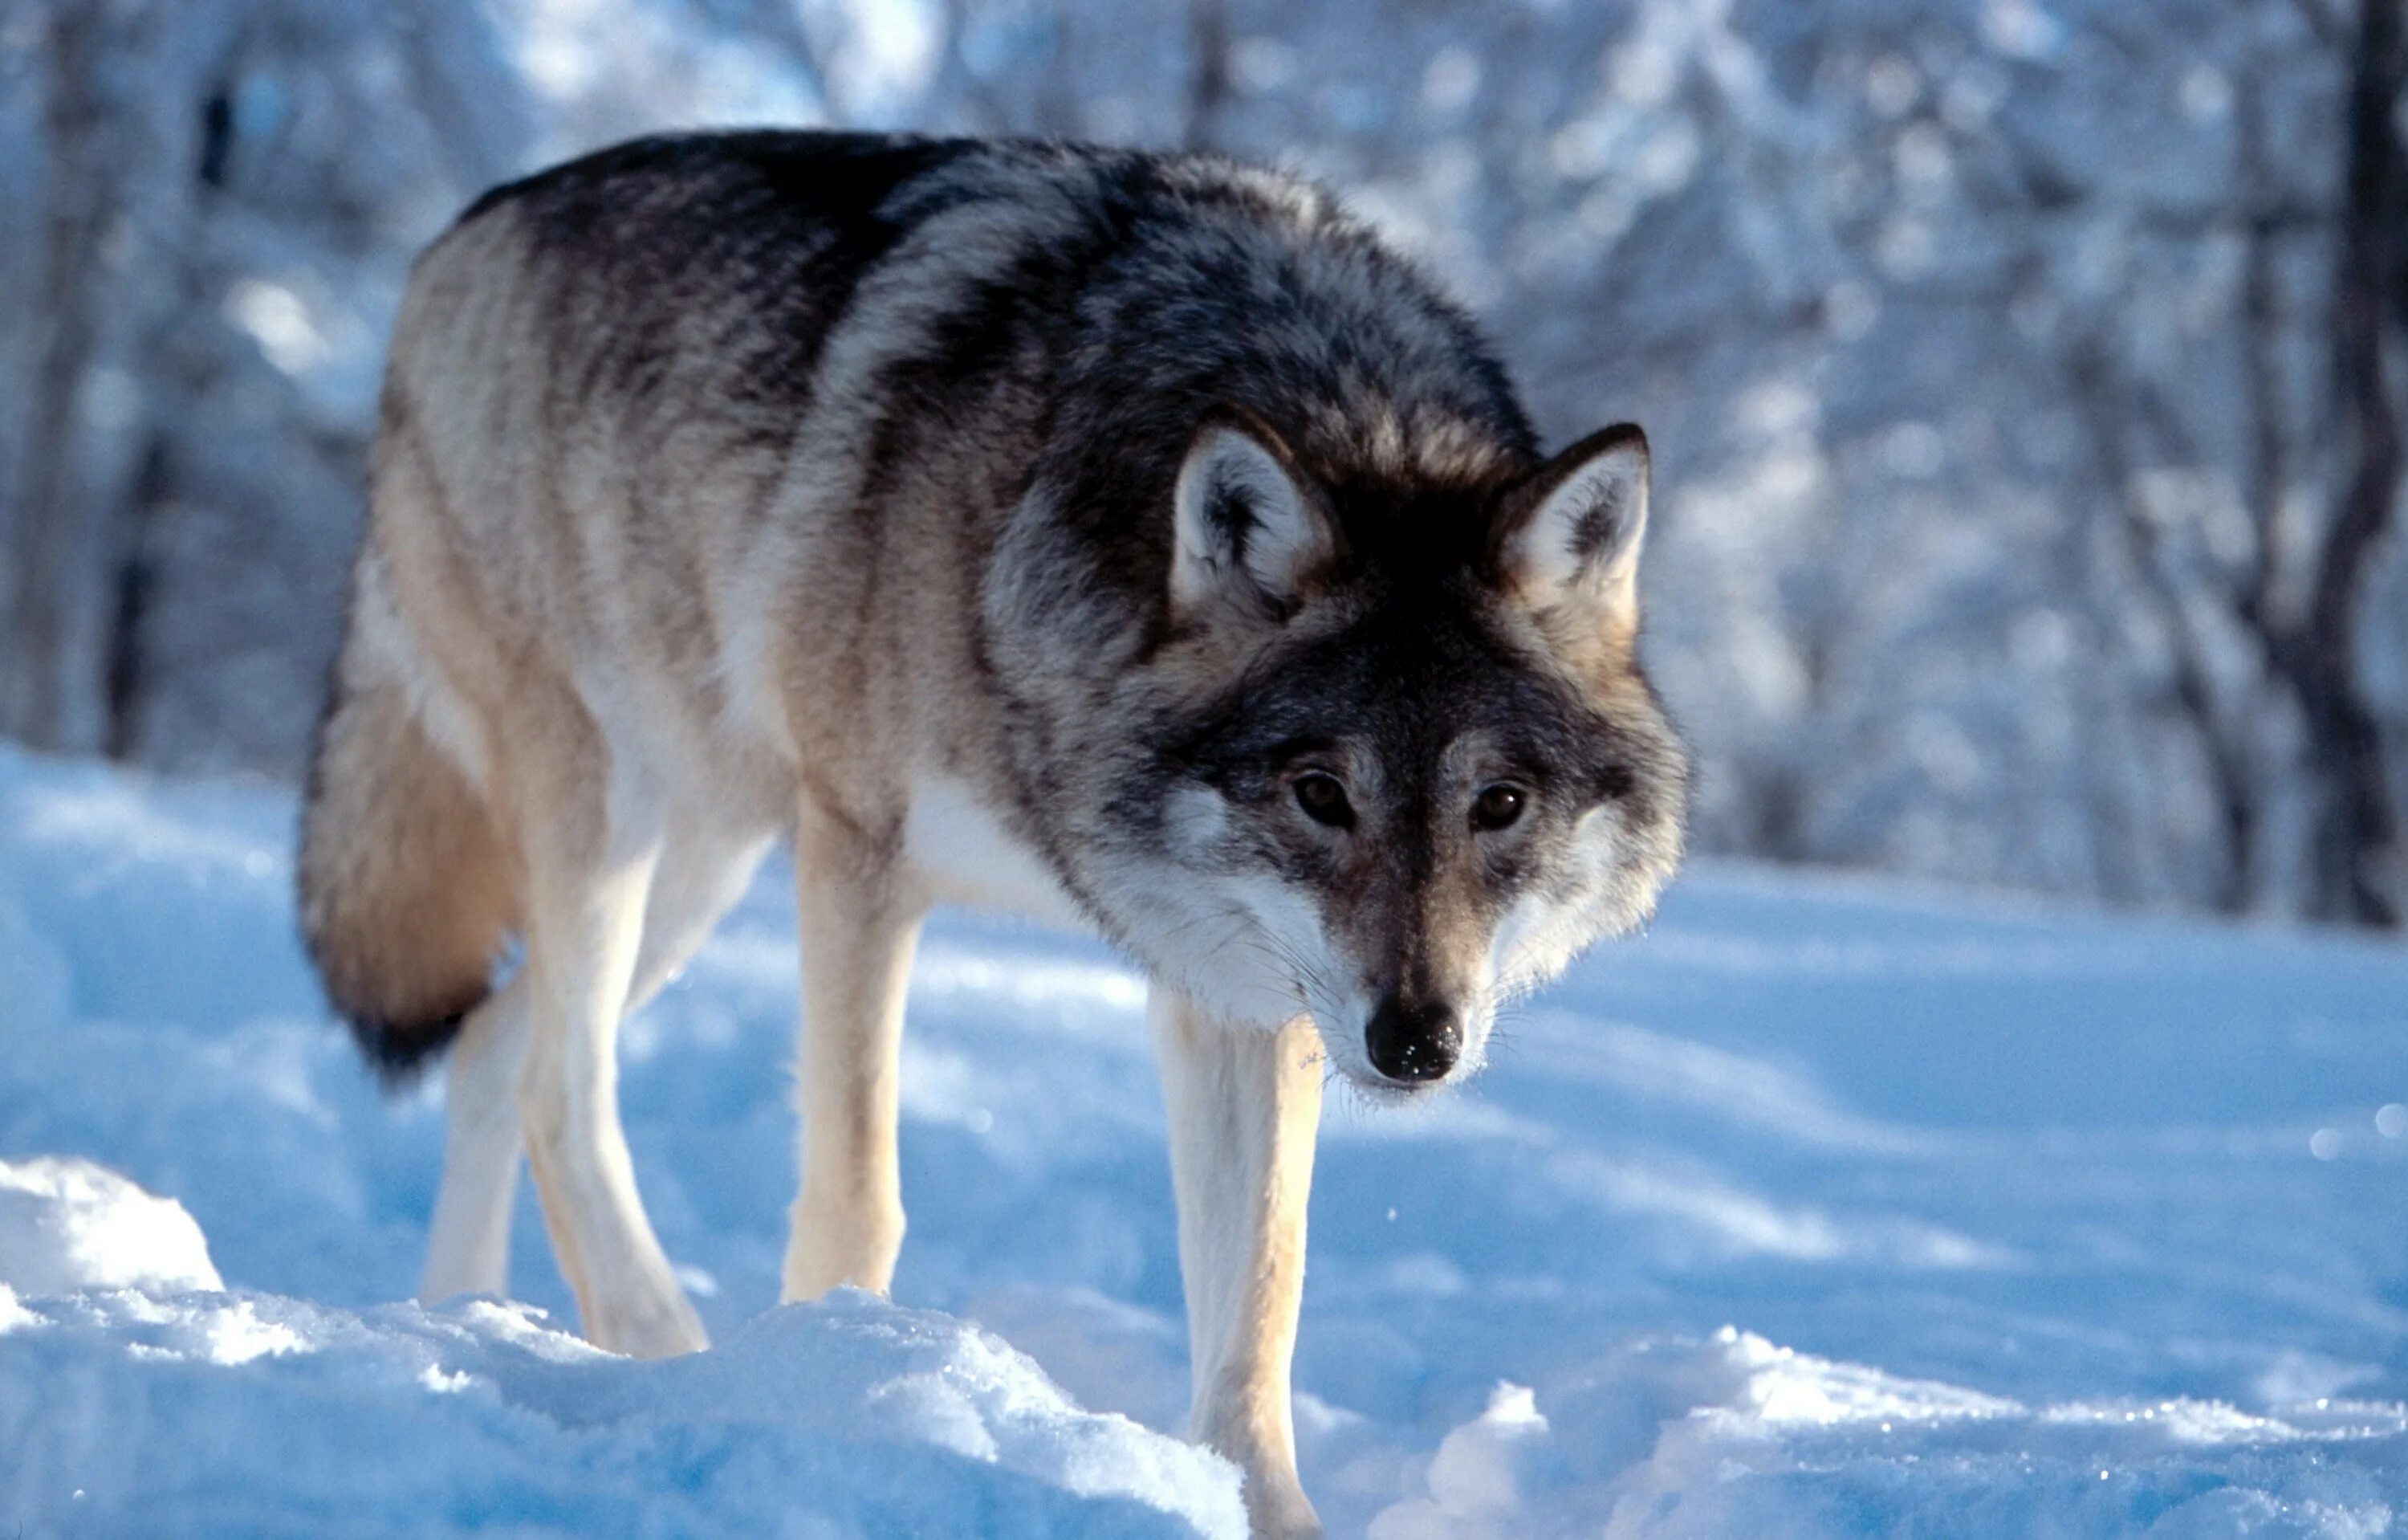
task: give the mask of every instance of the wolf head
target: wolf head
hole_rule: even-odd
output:
[[[1128,682],[1146,742],[1100,810],[1112,857],[1089,869],[1090,901],[1154,970],[1231,1020],[1276,1022],[1309,1012],[1338,1068],[1365,1087],[1412,1092],[1469,1073],[1482,1062],[1498,1004],[1553,976],[1591,943],[1643,919],[1678,857],[1687,779],[1684,755],[1635,657],[1637,563],[1648,516],[1649,456],[1638,428],[1608,427],[1527,474],[1444,484],[1317,481],[1261,422],[1226,408],[1205,418],[1184,455],[1174,488],[1167,626]]]

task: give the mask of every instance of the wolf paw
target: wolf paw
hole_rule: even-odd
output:
[[[597,1303],[593,1309],[581,1312],[587,1340],[605,1350],[635,1358],[659,1359],[707,1349],[709,1339],[694,1309],[681,1291],[673,1289],[666,1295],[625,1298]]]
[[[1243,1492],[1252,1540],[1320,1540],[1325,1532],[1314,1509],[1293,1476],[1264,1472],[1249,1472]]]

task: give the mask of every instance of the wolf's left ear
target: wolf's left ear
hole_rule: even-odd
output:
[[[1495,544],[1498,577],[1505,588],[1536,610],[1558,612],[1581,629],[1627,630],[1637,623],[1637,566],[1648,516],[1650,457],[1644,434],[1627,424],[1604,428],[1562,452],[1507,497],[1498,515]]]
[[[1332,523],[1276,433],[1249,413],[1227,406],[1209,414],[1198,426],[1180,470],[1174,492],[1175,550],[1169,587],[1174,612],[1191,615],[1215,604],[1255,618],[1277,620],[1294,609],[1312,575],[1334,557],[1337,542]]]

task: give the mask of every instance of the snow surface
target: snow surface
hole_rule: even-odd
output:
[[[1935,891],[1717,869],[1683,880],[1650,936],[1601,950],[1512,1021],[1483,1082],[1418,1114],[1334,1108],[1322,1145],[1297,1383],[1304,1475],[1334,1533],[1391,1540],[1570,1535],[2385,1535],[2408,1508],[2408,952],[2358,940],[2055,912]],[[522,1208],[513,1290],[528,1303],[407,1304],[438,1165],[440,1083],[384,1100],[323,1013],[291,933],[289,797],[236,784],[160,782],[0,751],[0,1533],[324,1533],[1230,1534],[1241,1529],[1230,1469],[1172,1439],[1186,1396],[1173,1228],[1140,985],[1098,947],[946,914],[932,923],[915,978],[905,1070],[907,1241],[892,1305],[859,1296],[772,1310],[793,1137],[784,1101],[796,975],[783,881],[769,872],[711,945],[627,1033],[626,1117],[650,1209],[720,1346],[669,1364],[609,1359],[578,1343],[530,1202]]]

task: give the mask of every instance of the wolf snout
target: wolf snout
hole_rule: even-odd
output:
[[[1464,1043],[1461,1018],[1452,1006],[1435,1001],[1410,1003],[1392,996],[1374,1012],[1366,1027],[1365,1044],[1372,1068],[1392,1082],[1417,1085],[1443,1078],[1456,1064]]]

